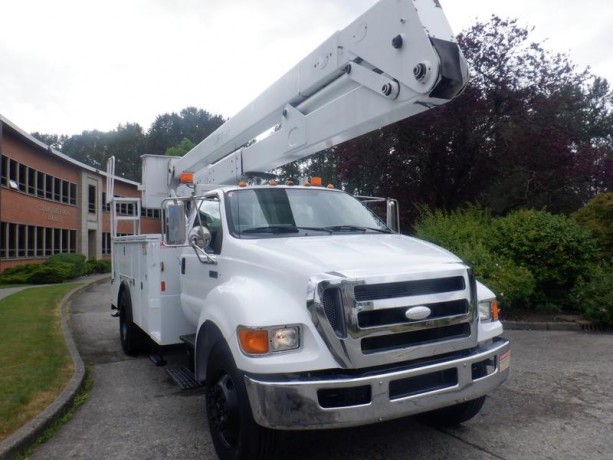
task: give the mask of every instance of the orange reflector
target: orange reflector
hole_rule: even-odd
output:
[[[269,182],[270,187],[271,186],[275,186],[277,185],[277,181],[275,179],[271,179]]]
[[[165,281],[161,281],[161,292],[165,292],[166,288],[166,284]]]
[[[294,182],[290,180],[287,180],[286,183],[286,185],[291,186],[295,185],[294,184]]]
[[[312,185],[307,181],[305,182],[304,182],[303,186],[308,187]]]
[[[311,184],[314,186],[322,186],[322,178],[320,177],[312,177],[311,180]]]
[[[248,184],[244,181],[240,181],[238,184],[239,187],[246,187],[247,185]]]
[[[327,185],[327,188],[330,189],[334,189],[334,185],[330,183],[330,184]]]
[[[243,352],[250,354],[264,354],[269,352],[268,330],[249,329],[245,328],[239,328],[238,333],[239,343]]]
[[[497,321],[499,318],[499,309],[497,300],[494,300],[492,304],[492,319],[493,321]]]
[[[508,351],[507,352],[499,356],[499,371],[502,372],[506,370],[510,367],[511,357],[511,353],[512,352]]]
[[[193,180],[194,174],[190,172],[182,172],[180,175],[180,182],[183,183],[193,183]]]

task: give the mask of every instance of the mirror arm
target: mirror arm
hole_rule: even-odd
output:
[[[194,242],[189,243],[194,250],[194,251],[199,261],[203,264],[211,264],[216,265],[218,261],[214,259]]]

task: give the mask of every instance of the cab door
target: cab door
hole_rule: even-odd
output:
[[[208,228],[211,234],[211,240],[206,252],[212,256],[216,263],[209,262],[203,263],[203,258],[199,258],[191,247],[183,253],[181,260],[181,270],[180,274],[181,288],[181,299],[184,311],[193,324],[197,324],[200,317],[201,310],[206,307],[206,298],[211,291],[220,284],[220,272],[224,267],[223,254],[223,241],[224,227],[221,215],[221,203],[218,195],[211,195],[201,200],[198,204],[198,214],[194,220],[194,226],[202,225]]]

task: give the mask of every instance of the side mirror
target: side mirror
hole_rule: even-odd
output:
[[[165,203],[163,207],[164,213],[164,233],[165,243],[169,245],[181,245],[185,244],[186,238],[186,229],[185,206],[184,201],[174,202],[170,201]]]
[[[210,243],[212,238],[211,234],[208,228],[198,225],[191,229],[188,235],[188,240],[190,245],[195,246],[203,250],[206,250]]]
[[[400,231],[399,214],[399,208],[397,199],[391,199],[389,198],[385,201],[387,202],[386,219],[386,223],[388,227],[394,232],[399,233]]]

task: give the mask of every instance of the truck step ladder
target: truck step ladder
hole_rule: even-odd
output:
[[[175,382],[182,390],[198,388],[202,386],[195,380],[193,372],[186,367],[182,366],[183,367],[170,367],[165,369],[167,373]]]

